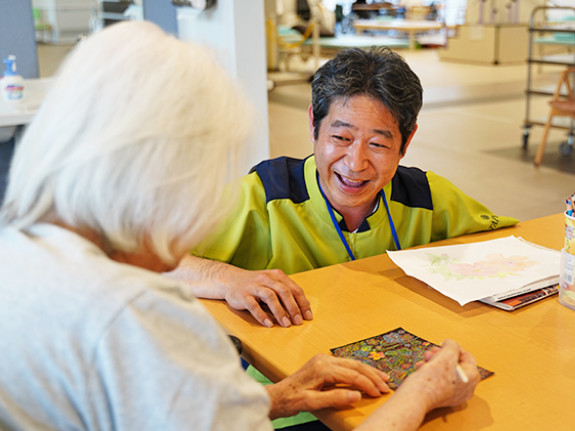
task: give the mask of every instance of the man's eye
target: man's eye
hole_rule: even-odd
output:
[[[345,137],[337,135],[333,135],[333,138],[336,140],[340,141],[345,142],[349,141],[349,139]]]

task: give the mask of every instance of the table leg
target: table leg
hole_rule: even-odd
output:
[[[416,32],[414,31],[410,31],[408,32],[409,40],[409,49],[411,50],[415,50],[416,48]]]

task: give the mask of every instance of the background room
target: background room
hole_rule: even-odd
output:
[[[120,20],[150,19],[182,38],[195,38],[190,26],[205,25],[201,38],[211,44],[215,39],[222,40],[226,50],[236,49],[236,74],[248,89],[269,128],[269,137],[262,125],[262,135],[248,165],[270,156],[304,157],[312,153],[307,116],[310,95],[309,78],[316,68],[343,46],[366,47],[381,43],[397,50],[420,76],[424,89],[424,105],[420,115],[418,131],[403,163],[434,171],[446,177],[497,213],[513,216],[525,220],[562,211],[566,197],[574,192],[575,156],[559,149],[568,144],[570,123],[563,127],[552,127],[541,165],[535,168],[533,160],[542,138],[544,123],[549,110],[548,103],[561,71],[575,63],[575,10],[544,10],[539,20],[550,26],[572,29],[572,33],[534,34],[539,40],[530,40],[531,15],[536,7],[569,6],[570,1],[520,0],[394,0],[389,2],[363,1],[267,0],[265,4],[239,5],[230,0],[219,0],[215,9],[203,11],[156,0],[117,1],[75,0],[32,0],[29,9],[31,30],[16,19],[18,31],[0,35],[0,53],[4,59],[9,53],[17,36],[32,31],[34,50],[18,55],[17,62],[24,77],[47,79],[52,76],[63,58],[83,36]],[[11,150],[9,137],[17,130],[1,122],[2,130],[0,149],[3,171],[7,167]],[[226,37],[209,26],[215,21],[224,26],[230,19],[236,32]],[[563,56],[557,64],[527,62],[544,56]],[[265,34],[265,44],[248,40],[252,32],[254,40]],[[406,30],[405,25],[423,25],[422,30]],[[541,88],[546,95],[529,95],[530,91]],[[30,73],[28,56],[38,62]],[[242,46],[230,48],[230,41],[240,41]],[[7,0],[0,0],[3,10],[7,10]],[[367,22],[374,27],[360,27]],[[260,69],[266,64],[267,73]]]

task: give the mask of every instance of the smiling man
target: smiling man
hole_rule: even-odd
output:
[[[374,48],[369,51],[358,49],[342,50],[315,73],[312,84],[312,102],[309,108],[309,125],[315,153],[304,160],[283,157],[262,162],[241,180],[241,193],[236,210],[216,233],[184,259],[172,276],[187,282],[198,296],[226,300],[232,308],[247,309],[264,326],[273,326],[275,321],[285,327],[311,319],[313,314],[302,290],[285,275],[427,243],[465,234],[513,225],[518,220],[495,215],[483,205],[465,194],[447,180],[431,172],[399,166],[417,130],[417,116],[422,104],[422,88],[418,77],[398,54],[386,48]],[[266,303],[269,313],[261,307]]]
[[[382,188],[391,181],[404,154],[414,132],[412,132],[404,143],[399,130],[397,121],[383,103],[369,95],[356,95],[349,98],[340,98],[332,102],[327,116],[322,121],[325,127],[320,127],[320,122],[315,123],[313,110],[310,105],[309,113],[314,137],[315,148],[314,152],[321,190],[332,208],[342,215],[348,232],[355,232],[378,203]]]

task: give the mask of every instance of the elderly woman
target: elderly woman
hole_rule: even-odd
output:
[[[245,375],[231,341],[184,286],[160,274],[175,267],[183,255],[196,244],[225,211],[232,200],[221,191],[229,179],[235,157],[248,135],[252,114],[238,90],[203,48],[180,42],[148,22],[132,22],[113,25],[78,46],[64,64],[48,96],[17,149],[11,169],[5,202],[0,212],[0,425],[1,429],[196,430],[271,430],[269,419],[327,407],[345,407],[358,400],[362,393],[377,397],[388,390],[385,374],[358,362],[322,356],[312,358],[301,370],[279,383],[263,388]],[[365,424],[365,428],[395,423],[408,430],[418,426],[426,412],[438,406],[457,404],[469,398],[478,380],[474,358],[449,341]],[[466,384],[453,373],[458,362],[470,378]],[[332,387],[341,382],[346,388]]]

